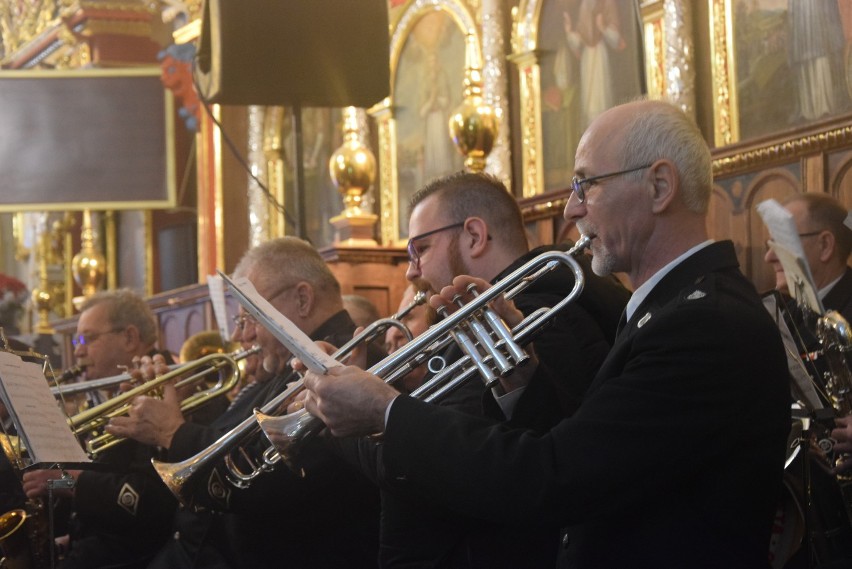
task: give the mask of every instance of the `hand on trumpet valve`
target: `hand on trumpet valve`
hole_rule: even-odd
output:
[[[843,460],[835,464],[834,472],[837,473],[849,472],[852,468],[852,415],[848,415],[843,417],[835,418],[835,423],[836,427],[831,431],[831,437],[835,442],[833,449],[836,456],[842,456]]]
[[[124,372],[130,376],[130,381],[120,383],[120,391],[125,392],[157,376],[168,372],[168,367],[162,355],[156,354],[153,358],[149,356],[134,356],[131,366],[120,366]]]
[[[288,405],[286,410],[287,414],[293,413],[302,410],[305,406],[305,402],[306,392],[302,391],[297,395],[292,402]]]
[[[147,445],[165,448],[169,448],[174,434],[185,421],[181,409],[181,398],[176,389],[171,383],[165,383],[162,388],[162,398],[143,396],[135,397],[130,404],[127,415],[112,418],[105,428],[106,432],[114,436],[130,438]]]
[[[490,284],[485,280],[467,275],[459,275],[453,279],[453,284],[445,287],[437,294],[430,297],[429,304],[439,312],[444,311],[450,315],[465,304],[469,303],[479,294],[490,288]],[[505,321],[507,325],[511,327],[515,326],[523,320],[524,316],[522,312],[516,308],[513,302],[500,295],[489,304],[490,308]]]
[[[306,390],[305,407],[311,414],[320,418],[335,436],[355,436],[375,434],[384,430],[384,422],[386,409],[399,392],[376,376],[355,366],[340,366],[329,369],[327,374],[317,374],[313,372],[307,372],[304,378]]]

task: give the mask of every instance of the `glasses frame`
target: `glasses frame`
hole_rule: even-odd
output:
[[[127,329],[124,327],[116,328],[103,332],[80,334],[75,333],[71,338],[72,345],[76,348],[81,345],[86,346],[92,344],[104,335],[122,332]]]
[[[586,198],[586,193],[588,188],[590,188],[592,184],[601,180],[630,173],[651,167],[654,163],[650,163],[645,165],[639,166],[616,172],[610,173],[584,178],[572,177],[571,186],[573,193],[577,196],[579,203],[584,203]],[[588,186],[585,190],[583,186]]]
[[[241,313],[243,314],[238,314],[233,317],[233,321],[236,328],[242,332],[249,323],[256,324],[257,322],[255,317],[249,313]]]
[[[463,227],[467,220],[455,223],[422,233],[409,239],[407,245],[407,250],[409,262],[419,270],[421,260],[420,255],[415,246],[416,241],[443,231],[451,229]]]

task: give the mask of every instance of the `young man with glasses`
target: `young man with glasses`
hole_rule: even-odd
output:
[[[69,549],[60,564],[61,568],[131,567],[144,565],[155,550],[165,542],[168,536],[168,525],[178,504],[163,485],[150,463],[156,449],[132,441],[128,441],[103,452],[96,460],[102,467],[92,470],[70,470],[66,472],[76,481],[73,489],[53,491],[55,496],[70,497],[74,517],[70,527],[71,532]],[[76,362],[83,367],[85,381],[117,376],[134,367],[141,357],[161,353],[173,364],[170,354],[157,351],[157,323],[145,300],[128,289],[99,292],[87,299],[82,306],[73,340]],[[47,497],[47,481],[59,478],[59,470],[36,470],[23,474],[23,485],[28,497]],[[116,394],[105,393],[104,399]]]
[[[519,206],[502,182],[486,174],[461,172],[433,180],[412,197],[410,206],[407,279],[423,283],[438,292],[456,277],[467,273],[495,283],[539,254],[555,247],[530,249]],[[571,375],[552,382],[550,377],[534,376],[530,383],[508,395],[508,386],[528,377],[520,370],[500,380],[501,385],[493,389],[503,407],[506,397],[517,401],[511,414],[504,413],[477,375],[439,404],[495,423],[502,422],[543,432],[576,409],[584,392],[610,348],[621,313],[630,294],[615,278],[600,278],[588,272],[583,295],[565,309],[548,325],[549,336],[536,344],[538,356],[559,369],[572,369]],[[424,566],[437,567],[553,567],[560,544],[558,525],[533,523],[523,529],[484,522],[455,514],[418,496],[415,489],[400,481],[385,479],[374,473],[382,488],[382,531],[379,562],[382,567]],[[568,267],[560,267],[519,294],[515,301],[525,314],[559,303],[574,285],[574,274]],[[448,366],[462,356],[461,350],[454,345],[432,359],[431,368],[439,367],[437,357]],[[379,459],[375,456],[360,463],[371,464]]]
[[[306,408],[321,418],[335,436],[348,436],[383,431],[382,464],[390,478],[403,478],[426,499],[487,521],[511,523],[518,527],[550,521],[569,526],[567,558],[572,568],[768,568],[769,537],[781,484],[789,424],[789,390],[785,353],[777,330],[755,290],[739,270],[733,243],[709,241],[706,226],[712,183],[711,153],[695,123],[676,106],[658,101],[638,101],[608,109],[594,120],[579,142],[575,163],[577,178],[590,178],[649,164],[637,171],[604,179],[568,199],[564,217],[591,239],[595,274],[625,273],[634,289],[616,340],[577,411],[544,434],[498,426],[402,395],[368,373],[351,366],[306,375]],[[461,278],[429,302],[451,307],[453,294],[463,294],[469,281],[487,287],[481,279]],[[507,303],[495,303],[508,323],[516,326],[522,315]],[[554,369],[550,373],[569,377],[572,369]]]

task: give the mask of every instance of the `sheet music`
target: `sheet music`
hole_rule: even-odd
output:
[[[798,231],[791,213],[773,199],[758,203],[757,209],[769,231],[772,239],[770,245],[778,258],[784,270],[789,294],[795,299],[798,304],[806,307],[816,314],[824,314],[825,310],[818,295],[810,269],[805,257]]]
[[[229,327],[230,321],[228,318],[225,297],[224,283],[221,277],[217,275],[208,275],[207,281],[209,292],[214,314],[222,340],[226,341],[232,336]]]
[[[275,336],[291,353],[299,358],[308,369],[317,373],[325,374],[329,368],[342,365],[324,352],[299,328],[258,293],[254,286],[247,278],[243,277],[233,280],[219,270],[219,275],[232,289],[237,299],[246,311]]]
[[[24,440],[32,463],[49,463],[70,464],[91,462],[69,427],[67,420],[51,391],[39,365],[34,363],[24,362],[19,356],[6,352],[0,352],[0,395],[16,426],[20,437]]]

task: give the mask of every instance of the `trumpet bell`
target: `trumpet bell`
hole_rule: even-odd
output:
[[[180,361],[186,363],[214,353],[232,353],[240,350],[240,345],[236,342],[224,341],[218,331],[212,330],[207,330],[195,334],[189,337],[182,345],[179,355]]]
[[[288,460],[296,454],[296,447],[309,436],[322,429],[325,426],[306,410],[302,409],[285,415],[270,415],[256,409],[254,413],[258,424],[265,435],[292,470],[292,466]]]

